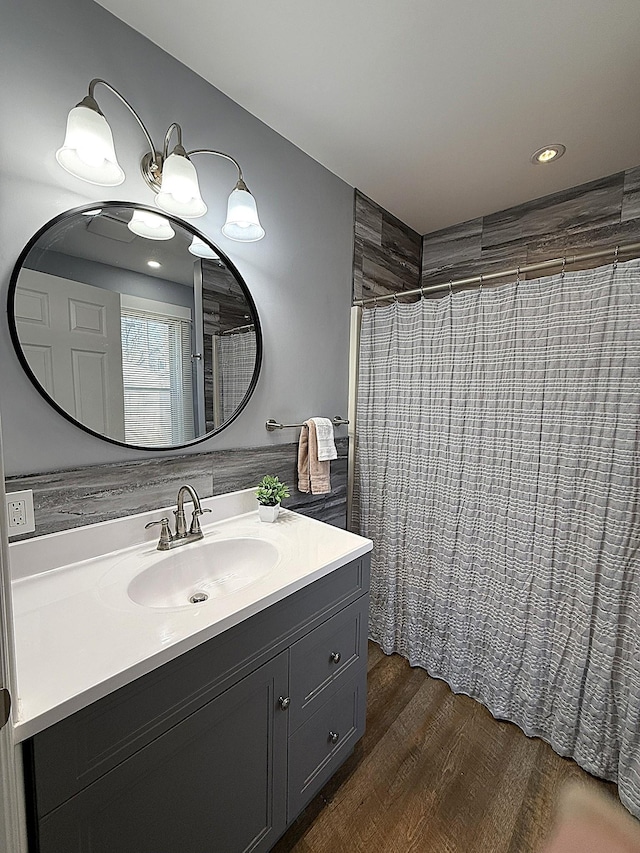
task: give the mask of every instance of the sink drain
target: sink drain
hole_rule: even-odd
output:
[[[194,604],[201,603],[208,600],[208,595],[203,592],[196,592],[189,599],[190,603]]]

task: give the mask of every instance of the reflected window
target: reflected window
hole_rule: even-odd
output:
[[[123,295],[121,308],[122,365],[124,392],[124,419],[125,441],[132,444],[153,445],[181,444],[194,439],[194,414],[192,373],[191,312],[187,308]]]

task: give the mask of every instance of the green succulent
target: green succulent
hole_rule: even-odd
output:
[[[265,475],[258,485],[256,496],[259,503],[266,506],[274,506],[281,502],[281,500],[290,496],[287,485],[281,482],[277,476]]]

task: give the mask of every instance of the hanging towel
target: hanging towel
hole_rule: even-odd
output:
[[[318,461],[325,461],[337,459],[337,452],[334,439],[334,431],[333,424],[329,418],[319,417],[312,418],[316,428],[318,455]]]
[[[318,461],[318,453],[316,427],[313,419],[308,419],[301,431],[298,450],[298,490],[305,493],[322,494],[331,492],[330,477],[330,461]]]

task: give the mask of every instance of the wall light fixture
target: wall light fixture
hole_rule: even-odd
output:
[[[125,175],[117,160],[112,131],[94,96],[95,87],[100,84],[106,87],[129,109],[144,133],[149,149],[141,160],[142,177],[156,194],[155,204],[167,213],[186,218],[196,218],[204,215],[208,209],[200,194],[196,170],[190,158],[195,155],[206,154],[224,158],[234,164],[238,172],[238,180],[228,199],[227,217],[222,229],[223,234],[233,241],[251,242],[263,239],[265,232],[259,221],[255,199],[246,186],[239,163],[228,154],[210,149],[197,149],[186,151],[182,143],[182,128],[176,122],[170,125],[165,135],[162,151],[158,150],[138,113],[119,91],[104,80],[96,78],[90,82],[87,96],[69,113],[64,144],[56,153],[57,162],[71,174],[90,183],[106,186],[116,186],[124,181]],[[175,132],[178,140],[170,152],[171,140]]]

